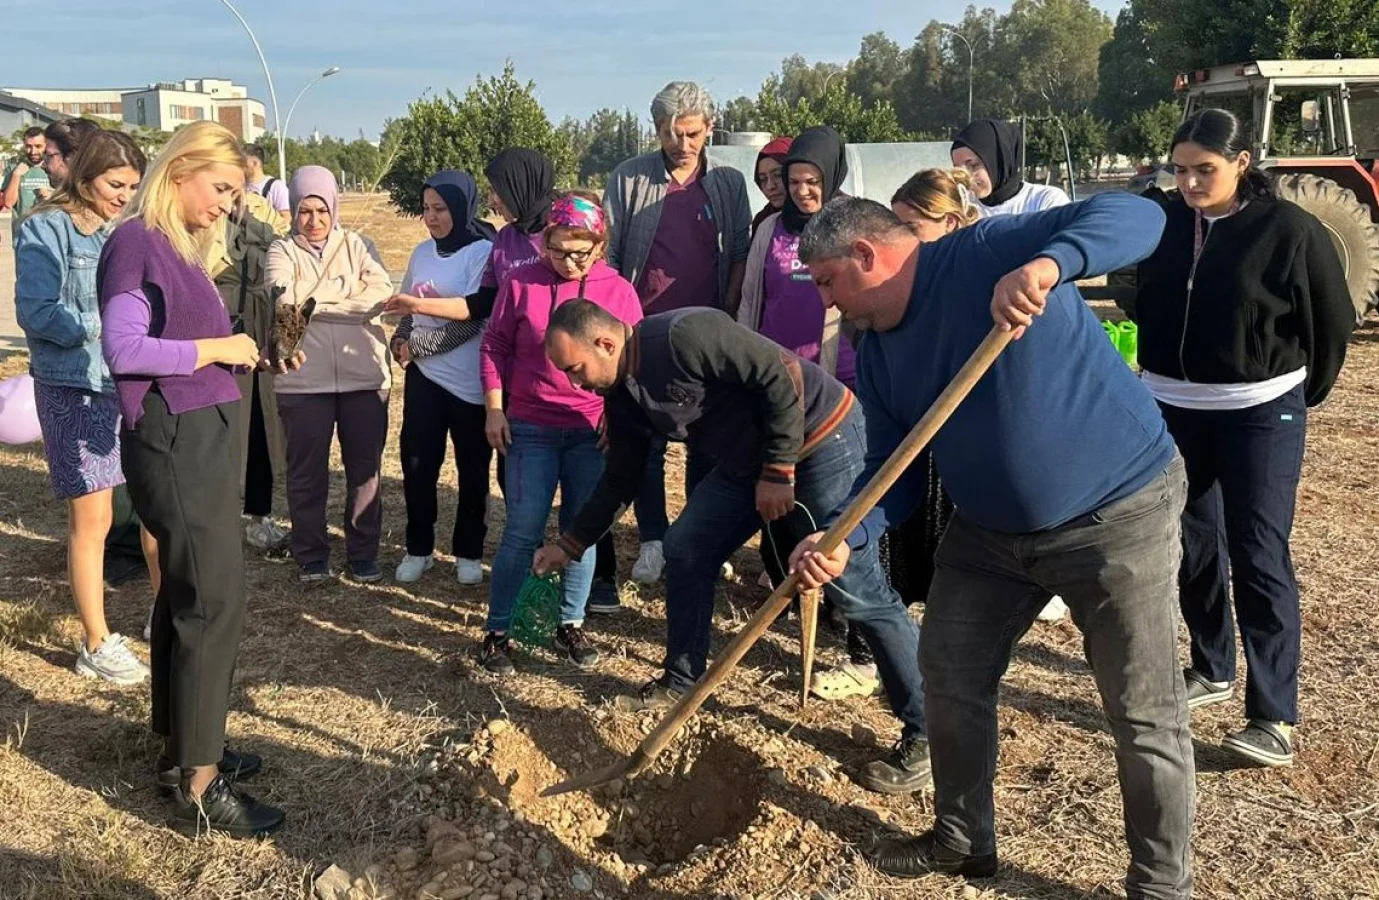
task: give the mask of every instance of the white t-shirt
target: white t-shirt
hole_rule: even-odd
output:
[[[1009,199],[991,208],[978,201],[976,204],[983,218],[1044,210],[1071,203],[1068,195],[1056,186],[1025,182],[1019,192]]]
[[[476,293],[492,246],[488,240],[475,241],[446,258],[436,252],[434,241],[427,240],[414,250],[403,283],[403,292],[412,290],[415,285],[430,281],[440,297],[451,298],[467,297]],[[483,403],[483,391],[480,379],[480,337],[476,336],[459,347],[446,353],[414,360],[425,376],[465,402],[478,405]],[[441,328],[452,320],[424,315],[414,315],[413,328]]]
[[[259,181],[246,184],[247,189],[265,198],[277,212],[290,212],[290,198],[288,185],[281,180],[270,176],[266,176]]]

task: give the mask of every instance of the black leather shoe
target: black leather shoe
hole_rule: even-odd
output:
[[[267,835],[277,831],[285,822],[285,812],[264,804],[238,789],[223,776],[217,776],[199,798],[192,798],[188,788],[190,776],[186,776],[176,792],[171,823],[178,831],[193,835],[199,835],[208,831],[218,831],[235,838],[247,838]]]
[[[867,858],[876,869],[890,876],[904,878],[918,878],[934,873],[974,878],[993,877],[997,871],[997,856],[995,852],[975,856],[963,854],[950,849],[937,840],[933,832],[929,831],[913,838],[883,841],[867,854]]]
[[[227,746],[218,765],[219,773],[231,782],[238,782],[248,778],[259,772],[262,767],[262,757],[251,753],[238,753],[231,750]],[[166,756],[160,755],[157,764],[157,782],[160,793],[171,794],[179,787],[181,779],[181,770],[170,761]]]
[[[862,786],[875,792],[892,795],[907,794],[921,789],[931,781],[931,766],[927,738],[920,736],[905,740],[898,741],[889,757],[869,763],[862,769],[859,780]]]

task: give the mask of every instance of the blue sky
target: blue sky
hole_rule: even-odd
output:
[[[861,37],[880,28],[904,46],[930,19],[957,20],[966,5],[956,0],[790,0],[788,14],[741,0],[604,0],[580,3],[535,0],[477,3],[465,0],[240,0],[235,4],[255,30],[270,64],[283,114],[300,87],[322,69],[337,64],[344,71],[314,87],[295,112],[288,132],[299,137],[316,128],[330,135],[376,137],[385,118],[404,114],[407,104],[427,90],[464,89],[477,74],[497,73],[511,57],[521,78],[535,80],[541,101],[554,121],[567,114],[583,117],[603,105],[645,111],[657,88],[676,78],[705,83],[721,102],[743,92],[754,97],[762,80],[789,54],[797,52],[812,60],[843,61],[855,54]],[[2,76],[7,85],[30,87],[134,86],[189,77],[224,77],[248,85],[252,95],[268,102],[267,86],[247,35],[219,0],[127,0],[123,8],[105,0],[68,0],[30,5],[24,15],[5,17]],[[1113,17],[1123,0],[1092,0]],[[1010,2],[991,3],[1004,12]]]

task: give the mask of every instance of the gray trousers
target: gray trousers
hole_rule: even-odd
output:
[[[329,548],[326,511],[330,482],[330,456],[332,441],[338,429],[346,487],[345,529],[347,561],[376,561],[379,552],[382,519],[381,462],[388,431],[388,390],[313,394],[280,393],[277,399],[287,444],[287,494],[292,527],[291,552],[298,565],[329,562]]]
[[[1015,645],[1053,594],[1063,596],[1084,639],[1084,646],[1114,741],[1131,862],[1126,881],[1127,898],[1188,898],[1191,893],[1190,841],[1195,805],[1194,762],[1184,682],[1177,656],[1177,575],[1181,558],[1180,520],[1187,493],[1183,460],[1177,458],[1143,490],[1056,529],[1032,534],[999,534],[972,525],[958,511],[940,544],[922,629],[921,655],[935,793],[936,835],[956,851],[979,854],[995,851],[993,784],[997,761],[997,693]]]

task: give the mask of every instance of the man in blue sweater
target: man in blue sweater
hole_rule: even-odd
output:
[[[1194,765],[1183,679],[1176,657],[1180,517],[1185,501],[1185,470],[1153,400],[1117,355],[1072,281],[1116,269],[1148,256],[1159,240],[1164,218],[1155,204],[1127,194],[1106,194],[1058,209],[984,221],[934,243],[920,244],[887,208],[859,198],[834,201],[812,219],[799,248],[824,299],[865,332],[858,357],[857,388],[867,420],[867,463],[853,497],[894,450],[996,322],[1017,330],[1013,342],[934,439],[936,467],[958,510],[940,545],[920,642],[937,817],[933,829],[916,838],[880,844],[872,861],[888,874],[991,876],[996,870],[993,788],[997,757],[997,688],[1016,643],[1052,594],[1064,597],[1080,630],[1113,736],[1131,861],[1126,883],[1128,898],[1189,898],[1192,889],[1189,843],[1194,812]],[[905,521],[924,485],[911,470],[844,544],[827,557],[816,550],[817,534],[797,547],[791,563],[809,585],[826,583],[844,571],[851,553],[878,540],[890,523]]]

